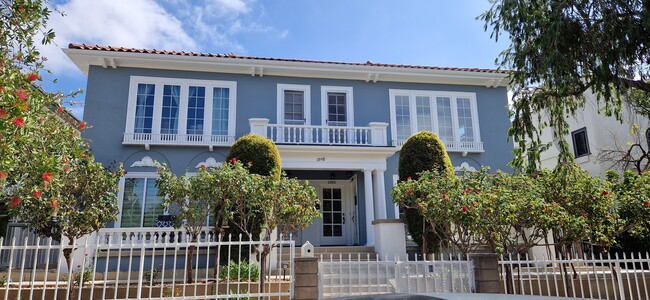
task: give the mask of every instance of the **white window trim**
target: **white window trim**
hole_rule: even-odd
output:
[[[229,88],[228,136],[235,136],[237,92],[237,81],[231,81],[201,80],[193,79],[171,78],[156,77],[131,76],[130,79],[127,114],[126,133],[134,133],[134,127],[138,84],[154,84],[155,86],[152,134],[159,134],[161,125],[163,88],[164,85],[176,85],[181,86],[179,109],[178,130],[178,135],[186,135],[189,86],[200,86],[206,88],[205,98],[204,115],[204,124],[203,135],[212,135],[212,125],[213,91],[214,88]]]
[[[418,132],[417,125],[416,96],[427,96],[430,100],[432,127],[435,133],[438,134],[437,109],[437,104],[436,97],[449,97],[451,106],[454,141],[460,141],[460,137],[458,121],[457,98],[469,98],[470,102],[472,117],[472,122],[474,133],[474,142],[481,142],[477,104],[475,93],[467,92],[437,91],[417,90],[389,89],[390,121],[391,119],[391,136],[393,141],[397,141],[395,98],[397,96],[409,96],[409,110],[411,130],[411,134]]]
[[[353,87],[337,86],[321,86],[321,125],[328,126],[327,122],[326,122],[328,114],[328,98],[327,96],[328,92],[346,93],[346,105],[347,123],[347,127],[354,127],[354,110],[353,91]]]
[[[285,90],[300,91],[304,92],[304,109],[305,125],[311,125],[311,102],[310,85],[285,84],[277,83],[277,120],[278,124],[284,124],[284,94]]]
[[[114,228],[121,228],[122,212],[122,205],[123,205],[125,181],[127,179],[134,178],[157,179],[160,177],[156,172],[128,172],[126,175],[120,178],[119,182],[118,205],[119,211],[117,221],[116,219]],[[142,224],[144,215],[143,210],[141,213],[141,219],[140,224]],[[144,204],[141,208],[144,209]]]

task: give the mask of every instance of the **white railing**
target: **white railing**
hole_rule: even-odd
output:
[[[269,119],[250,119],[251,132],[268,138],[278,144],[326,145],[365,146],[387,146],[386,129],[387,123],[370,123],[368,127],[336,126],[304,125],[269,124]]]
[[[185,231],[149,231],[144,233],[122,232],[106,232],[81,240],[73,241],[73,245],[57,245],[50,239],[37,239],[34,243],[13,239],[7,244],[0,238],[0,255],[9,257],[9,264],[0,271],[0,299],[190,299],[268,298],[289,300],[293,298],[293,284],[295,245],[293,240],[256,241],[243,238],[225,237],[208,234],[196,241],[191,241]],[[279,261],[287,255],[275,255],[267,261],[266,271],[262,275],[257,260],[256,250],[265,245],[270,246],[277,253],[289,253],[287,261]],[[45,259],[30,266],[25,265],[26,256],[49,257],[51,253],[58,253],[56,264]],[[66,249],[72,249],[70,270],[63,254]],[[188,257],[190,249],[194,249],[191,257],[192,277],[188,277]],[[167,239],[163,234],[180,234],[181,238]],[[262,291],[260,286],[262,276],[266,280]],[[137,235],[155,238],[137,239]],[[278,270],[277,265],[283,265],[282,270]]]
[[[371,259],[369,255],[364,259],[359,256],[353,258],[349,255],[347,259],[343,257],[335,259],[330,256],[326,258],[321,257],[319,263],[319,277],[321,298],[346,297],[356,295],[364,295],[390,293],[470,293],[475,291],[474,269],[473,262],[469,260],[458,260],[454,258],[441,256],[439,260],[425,261],[412,261],[396,259],[388,260]]]
[[[550,296],[598,299],[632,299],[637,300],[650,299],[650,259],[647,252],[643,255],[636,253],[631,255],[611,256],[608,252],[607,256],[600,254],[581,259],[540,259],[517,256],[509,256],[506,260],[502,257],[499,263],[503,291],[508,294]]]
[[[234,136],[216,135],[177,134],[165,134],[143,133],[124,133],[123,144],[134,145],[180,145],[185,146],[189,145],[191,146],[195,145],[200,146],[231,146],[234,142]]]
[[[479,152],[484,152],[483,146],[483,142],[478,142],[456,141],[443,141],[445,147],[448,152],[466,152],[470,153]],[[406,140],[393,140],[393,146],[398,147],[402,147]]]

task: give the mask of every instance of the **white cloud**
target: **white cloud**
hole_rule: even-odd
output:
[[[182,22],[158,4],[152,0],[132,0],[128,1],[118,0],[96,0],[92,1],[82,0],[72,0],[56,7],[57,11],[61,11],[66,15],[62,16],[57,12],[52,13],[48,25],[56,31],[55,45],[44,46],[41,53],[48,58],[48,67],[56,73],[60,74],[76,69],[60,50],[70,42],[145,48],[196,50],[196,41],[184,30]]]

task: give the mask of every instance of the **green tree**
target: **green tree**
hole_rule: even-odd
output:
[[[204,168],[200,168],[195,176],[186,176],[178,177],[172,173],[167,165],[162,165],[158,169],[159,179],[155,182],[158,189],[158,195],[165,198],[163,205],[167,207],[172,207],[176,212],[174,219],[174,227],[179,228],[183,226],[190,238],[190,242],[195,243],[201,233],[203,227],[207,225],[207,219],[211,212],[210,208],[226,206],[222,197],[214,187],[215,182],[213,173]],[[193,283],[193,256],[196,246],[190,245],[188,249],[188,254],[186,258],[187,273],[186,278],[186,283]]]
[[[234,159],[243,163],[249,169],[250,173],[273,177],[277,179],[280,178],[281,172],[281,161],[279,151],[274,143],[270,139],[254,134],[248,134],[240,138],[233,144],[227,157],[227,161],[231,161]]]
[[[401,181],[412,179],[417,180],[421,172],[431,170],[435,170],[453,176],[454,170],[444,145],[440,140],[436,134],[426,131],[422,131],[413,135],[405,142],[400,151],[398,171],[399,177]],[[417,244],[423,249],[423,253],[429,254],[434,252],[438,249],[440,240],[435,237],[445,235],[445,232],[434,232],[432,226],[427,226],[419,210],[409,205],[406,205],[404,211],[405,218],[409,232]],[[436,228],[442,229],[448,227],[440,224]],[[443,218],[439,222],[445,222]]]
[[[622,101],[635,102],[646,107],[650,93],[650,85],[647,81],[650,71],[647,67],[650,57],[650,11],[648,1],[632,0],[597,1],[593,0],[567,1],[553,0],[529,1],[495,0],[491,8],[479,17],[485,22],[485,30],[491,30],[495,40],[504,35],[511,40],[510,47],[502,52],[498,61],[499,66],[508,69],[515,100],[512,109],[512,126],[508,134],[515,139],[516,148],[513,166],[533,170],[537,169],[541,152],[546,148],[539,136],[545,127],[551,127],[555,139],[559,140],[560,152],[559,163],[570,163],[573,158],[564,136],[568,134],[567,118],[574,117],[577,110],[585,105],[584,93],[590,89],[597,97],[600,110],[609,116],[614,115],[620,119]],[[641,102],[628,98],[641,92]]]

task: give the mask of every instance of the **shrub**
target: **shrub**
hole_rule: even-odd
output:
[[[219,271],[219,280],[225,280],[229,279],[243,281],[257,281],[260,275],[259,264],[252,262],[248,262],[247,260],[243,260],[239,263],[231,259],[227,266],[222,267]]]
[[[242,162],[245,166],[250,163],[249,170],[250,173],[273,177],[279,179],[281,172],[281,162],[279,152],[276,146],[271,140],[255,134],[249,134],[240,138],[233,144],[227,157],[227,162],[235,159]]]
[[[401,148],[399,161],[398,172],[400,180],[417,180],[421,172],[429,170],[434,170],[440,173],[445,173],[453,175],[454,170],[444,145],[437,135],[431,132],[426,131],[422,131],[415,134],[408,139]],[[408,229],[415,242],[422,248],[426,243],[426,253],[433,253],[438,247],[439,242],[436,237],[431,226],[424,227],[423,216],[419,210],[412,208],[405,208],[404,213]],[[426,235],[423,233],[426,229]]]

